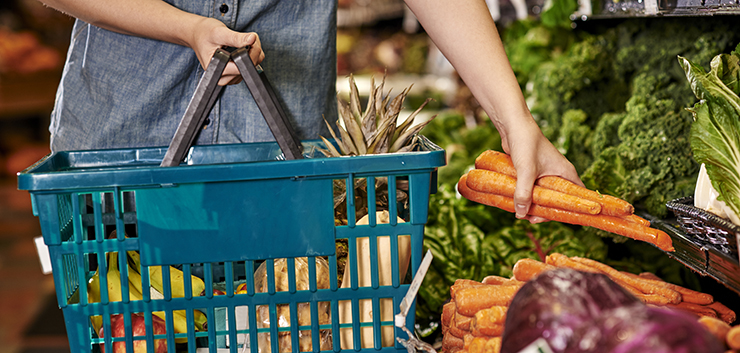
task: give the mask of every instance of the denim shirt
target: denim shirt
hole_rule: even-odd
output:
[[[204,71],[191,48],[174,44],[116,33],[77,20],[74,26],[61,82],[58,89],[50,125],[51,151],[168,146]],[[336,119],[336,0],[279,1],[275,0],[223,0],[219,1],[169,0],[171,4],[185,11],[219,19],[232,29],[242,32],[255,32],[259,34],[265,57],[261,65],[281,101],[285,111],[301,139],[314,139],[328,134],[323,118],[333,123]],[[269,141],[274,139],[244,82],[226,86],[211,112],[195,143],[202,144],[237,143]]]

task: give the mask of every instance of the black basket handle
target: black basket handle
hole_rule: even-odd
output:
[[[217,49],[209,64],[200,80],[168,148],[160,166],[177,166],[182,162],[215,102],[223,87],[217,84],[219,79],[229,60],[233,60],[283,153],[286,159],[301,159],[303,149],[300,141],[281,106],[273,89],[263,71],[253,64],[248,54],[249,47],[237,49],[230,53],[224,49]]]

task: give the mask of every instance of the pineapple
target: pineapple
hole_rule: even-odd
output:
[[[419,142],[418,134],[436,115],[421,123],[412,125],[417,115],[432,98],[427,99],[411,114],[403,122],[399,122],[399,115],[404,101],[412,86],[408,87],[391,100],[390,91],[384,95],[385,75],[377,88],[373,77],[371,80],[371,90],[364,113],[360,101],[360,95],[354,77],[349,75],[350,95],[348,103],[337,96],[339,117],[336,124],[339,132],[338,137],[327,120],[326,122],[332,137],[336,142],[338,148],[321,135],[327,149],[319,149],[327,157],[351,156],[412,151]],[[337,222],[346,225],[346,182],[342,180],[335,180],[334,206]],[[368,213],[366,179],[354,179],[356,221]],[[387,178],[378,176],[375,180],[376,206],[378,210],[388,209],[388,199]],[[404,181],[400,180],[396,182],[397,202],[405,203],[408,197]]]

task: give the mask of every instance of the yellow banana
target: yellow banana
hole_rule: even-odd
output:
[[[100,302],[100,287],[99,270],[97,270],[88,282],[88,303],[96,303]],[[96,333],[99,332],[100,328],[102,325],[102,316],[92,316],[91,319],[92,326]]]
[[[140,271],[141,268],[139,254],[134,251],[128,251],[129,280],[132,284],[140,293],[143,292]],[[185,310],[177,310],[173,312],[173,326],[176,333],[187,333],[187,322]],[[206,316],[200,311],[194,309],[194,321],[195,331],[203,331],[206,320]],[[158,312],[152,313],[165,321],[165,312],[160,311]],[[187,338],[180,338],[176,339],[177,343],[187,342]],[[151,298],[156,299],[158,296],[152,294]],[[183,293],[182,288],[179,293]],[[172,297],[176,297],[174,292]],[[171,268],[172,271],[177,269]],[[158,268],[161,266],[153,266]],[[161,280],[161,272],[159,277]],[[150,280],[154,281],[150,276]],[[175,290],[173,287],[173,293]]]
[[[122,293],[120,276],[120,272],[118,268],[118,259],[117,252],[112,252],[107,255],[108,261],[108,270],[106,276],[107,278],[108,296],[110,302],[115,302],[122,301]]]
[[[184,275],[183,271],[169,265],[171,290],[172,298],[179,298],[184,297],[185,290],[184,285]],[[163,275],[163,266],[150,266],[149,268],[151,285],[160,292],[164,294]],[[191,275],[192,289],[192,296],[196,297],[201,295],[205,289],[205,283],[198,276]]]

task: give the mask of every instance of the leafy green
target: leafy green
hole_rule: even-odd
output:
[[[730,54],[718,54],[710,63],[711,70],[707,72],[700,66],[679,55],[679,62],[684,70],[693,92],[700,101],[688,110],[692,112],[694,120],[691,130],[691,147],[697,162],[704,163],[713,186],[719,193],[718,199],[725,202],[736,214],[740,214],[740,96],[740,45]]]
[[[582,40],[574,44],[562,55],[540,65],[532,77],[534,102],[532,111],[545,134],[574,165],[588,187],[604,193],[623,198],[651,214],[660,217],[667,215],[666,202],[692,193],[698,167],[692,156],[688,137],[692,118],[683,109],[695,102],[680,66],[673,61],[676,55],[690,55],[701,62],[707,61],[740,39],[740,34],[733,30],[731,21],[698,19],[690,27],[678,19],[645,20],[624,20],[626,21],[581,35]]]

